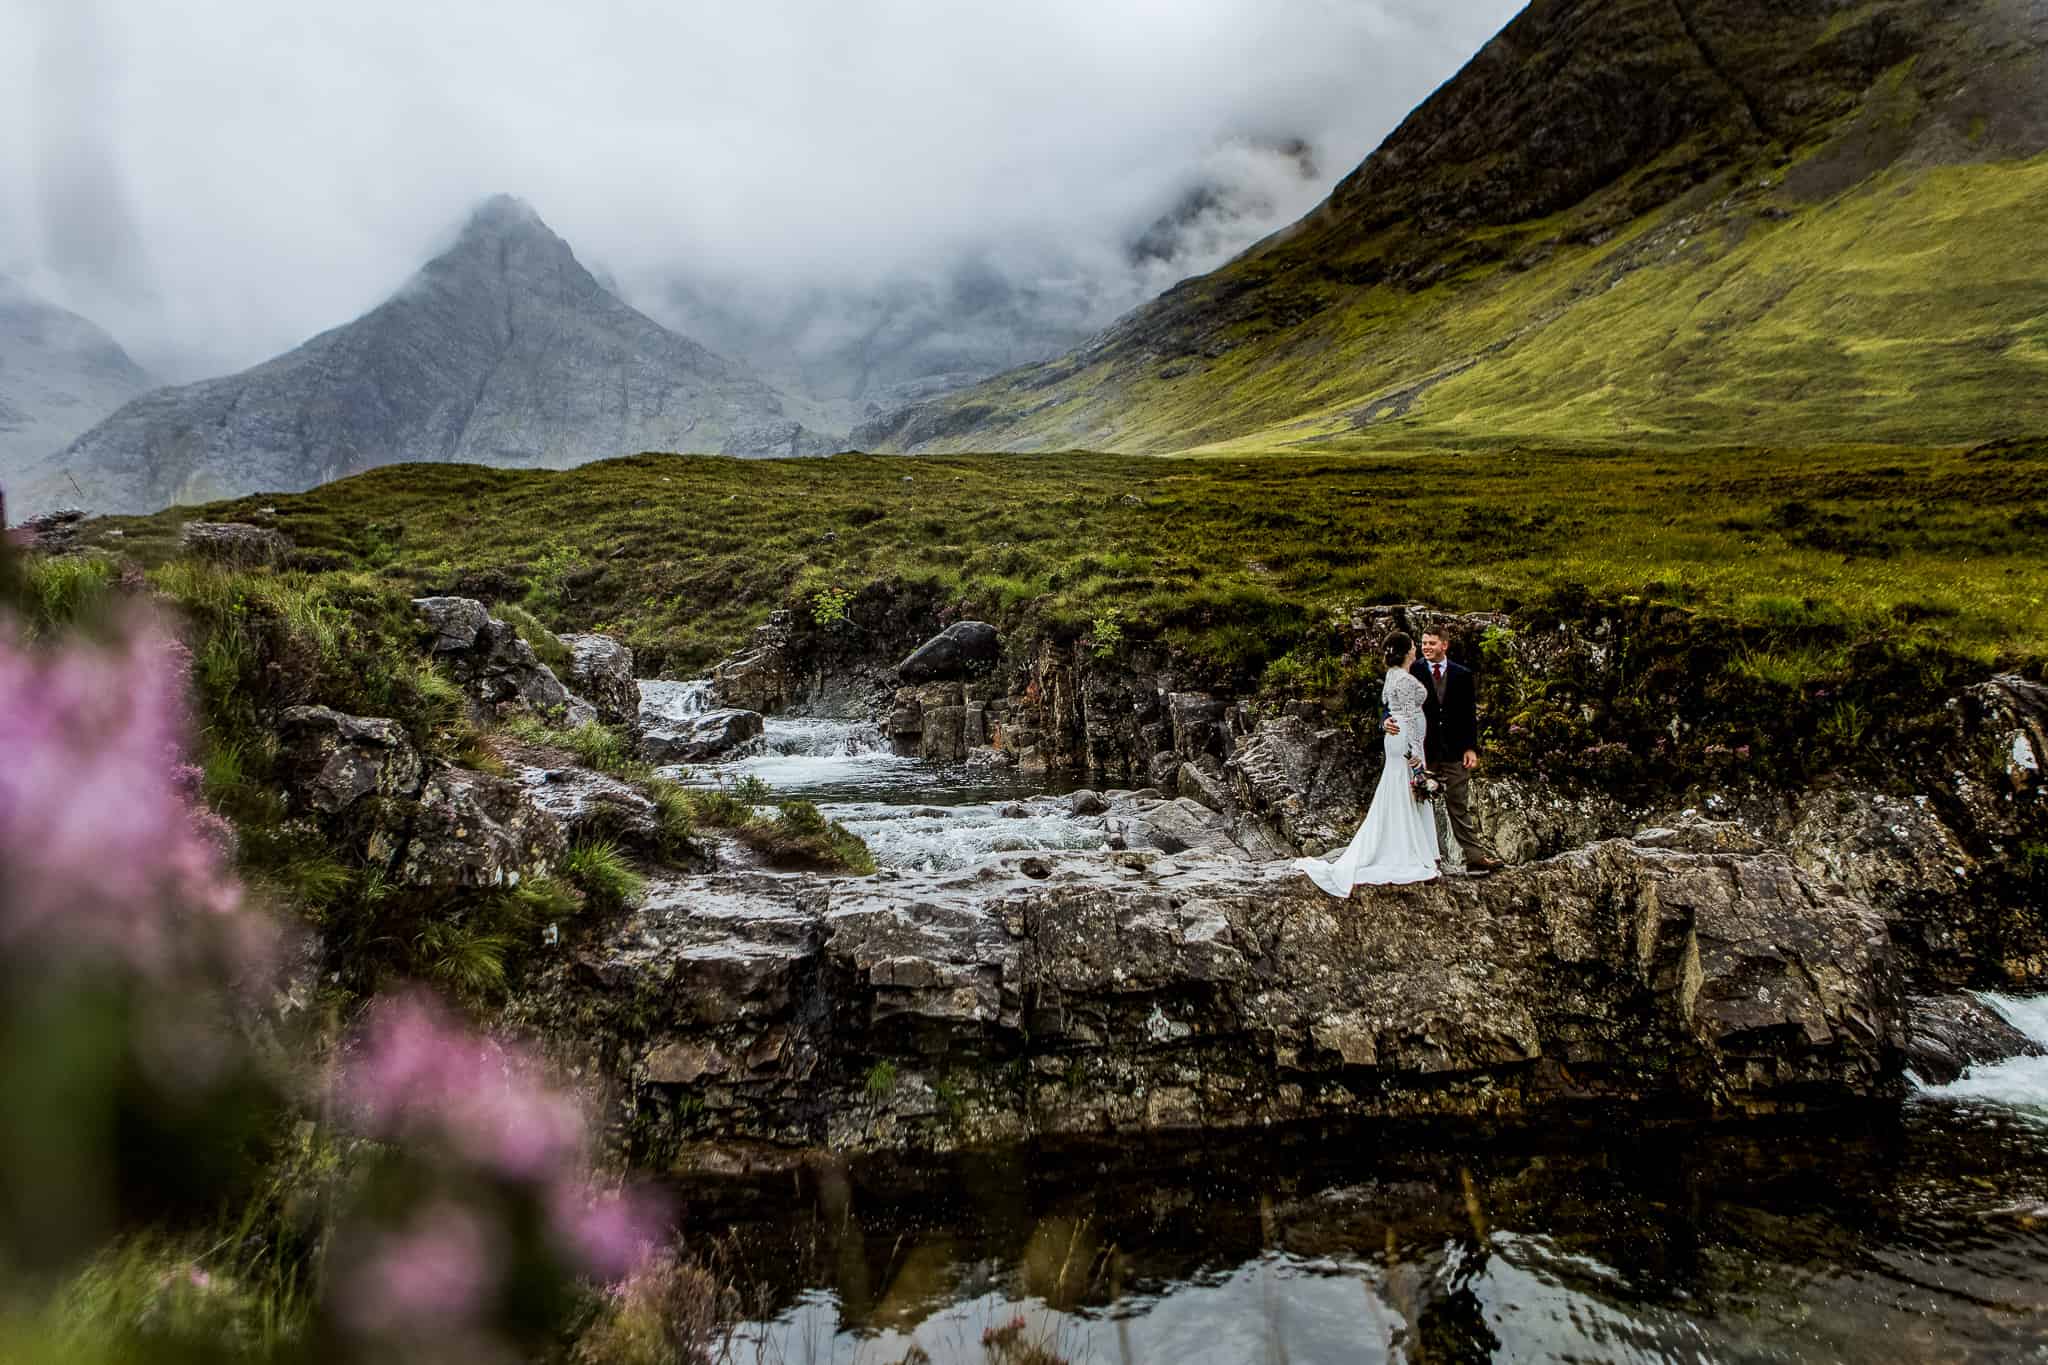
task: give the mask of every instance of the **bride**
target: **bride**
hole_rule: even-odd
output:
[[[1334,896],[1347,897],[1355,886],[1419,883],[1438,878],[1440,853],[1434,805],[1414,799],[1410,780],[1424,770],[1426,684],[1410,671],[1416,657],[1415,643],[1406,633],[1396,633],[1387,641],[1387,671],[1382,693],[1383,703],[1398,723],[1400,733],[1383,735],[1385,765],[1366,818],[1349,846],[1334,859],[1304,858],[1293,863],[1323,890]]]

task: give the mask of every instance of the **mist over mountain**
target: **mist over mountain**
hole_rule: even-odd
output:
[[[1236,138],[1219,145],[1150,217],[1094,243],[1048,239],[978,242],[877,279],[854,278],[786,285],[710,272],[674,279],[649,307],[662,321],[759,371],[835,430],[1072,348],[1180,280],[1214,268],[1309,209],[1324,188],[1314,151],[1303,139]]]
[[[738,297],[780,332],[788,306],[815,290],[888,297],[899,282],[940,290],[955,270],[992,269],[1020,289],[1063,301],[1075,287],[1090,295],[1083,322],[1064,321],[1065,302],[1046,304],[1053,331],[1099,325],[1148,295],[1126,259],[1129,245],[1197,183],[1236,180],[1232,147],[1297,138],[1314,145],[1324,174],[1293,209],[1303,211],[1520,8],[1522,0],[1183,0],[1050,0],[1027,8],[948,5],[929,0],[712,7],[462,0],[425,7],[399,0],[281,9],[247,0],[217,0],[196,10],[104,0],[0,0],[0,112],[0,270],[111,331],[150,373],[181,383],[244,370],[387,298],[483,197],[506,189],[524,196],[632,306],[739,360],[740,348],[692,331],[667,300],[678,282],[722,306]],[[1149,277],[1151,293],[1223,258]],[[868,325],[872,310],[852,307],[849,326]]]
[[[740,367],[631,309],[603,288],[528,205],[500,195],[477,210],[457,241],[372,312],[244,373],[146,394],[38,466],[27,482],[29,504],[80,498],[96,510],[129,511],[248,492],[298,490],[374,466],[404,461],[471,461],[490,465],[556,468],[642,450],[684,450],[749,455],[818,455],[838,444],[789,417],[779,394]]]
[[[0,276],[0,489],[11,496],[21,473],[150,385],[148,376],[109,334],[88,320],[39,298],[14,282]],[[9,519],[24,515],[25,506],[9,502]]]

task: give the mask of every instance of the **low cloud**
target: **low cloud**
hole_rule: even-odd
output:
[[[676,281],[720,281],[734,297],[890,288],[890,282],[994,259],[1000,272],[1088,276],[1045,282],[1125,306],[1306,209],[1521,6],[1512,0],[1067,0],[971,9],[934,0],[794,0],[751,8],[686,0],[600,0],[579,7],[528,0],[358,0],[319,8],[248,0],[0,0],[0,20],[25,40],[0,44],[0,116],[25,133],[0,147],[0,269],[102,322],[157,372],[182,379],[248,365],[370,308],[448,238],[472,204],[497,190],[520,194],[635,302],[672,317]],[[1192,218],[1178,254],[1131,252],[1150,224],[1217,182],[1231,190]],[[1295,178],[1271,149],[1294,139],[1312,148],[1315,175]]]

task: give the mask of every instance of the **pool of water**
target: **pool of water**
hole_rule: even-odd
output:
[[[757,1314],[733,1345],[739,1361],[897,1363],[920,1349],[932,1362],[1165,1362],[1169,1365],[1386,1361],[2048,1361],[2048,1060],[1993,1066],[1892,1109],[1860,1110],[1797,1126],[1536,1132],[1370,1127],[1279,1131],[1201,1144],[1037,1148],[925,1162],[812,1163],[800,1176],[684,1186],[689,1227],[701,1241],[721,1240]],[[1997,1000],[2013,1019],[2048,1040],[2048,1000]]]

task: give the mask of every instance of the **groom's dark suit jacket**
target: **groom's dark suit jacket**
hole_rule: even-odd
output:
[[[1478,751],[1479,737],[1475,677],[1471,670],[1449,660],[1444,663],[1443,695],[1439,698],[1428,661],[1418,658],[1410,670],[1428,689],[1424,710],[1427,726],[1425,757],[1430,764],[1459,761],[1467,750]]]

